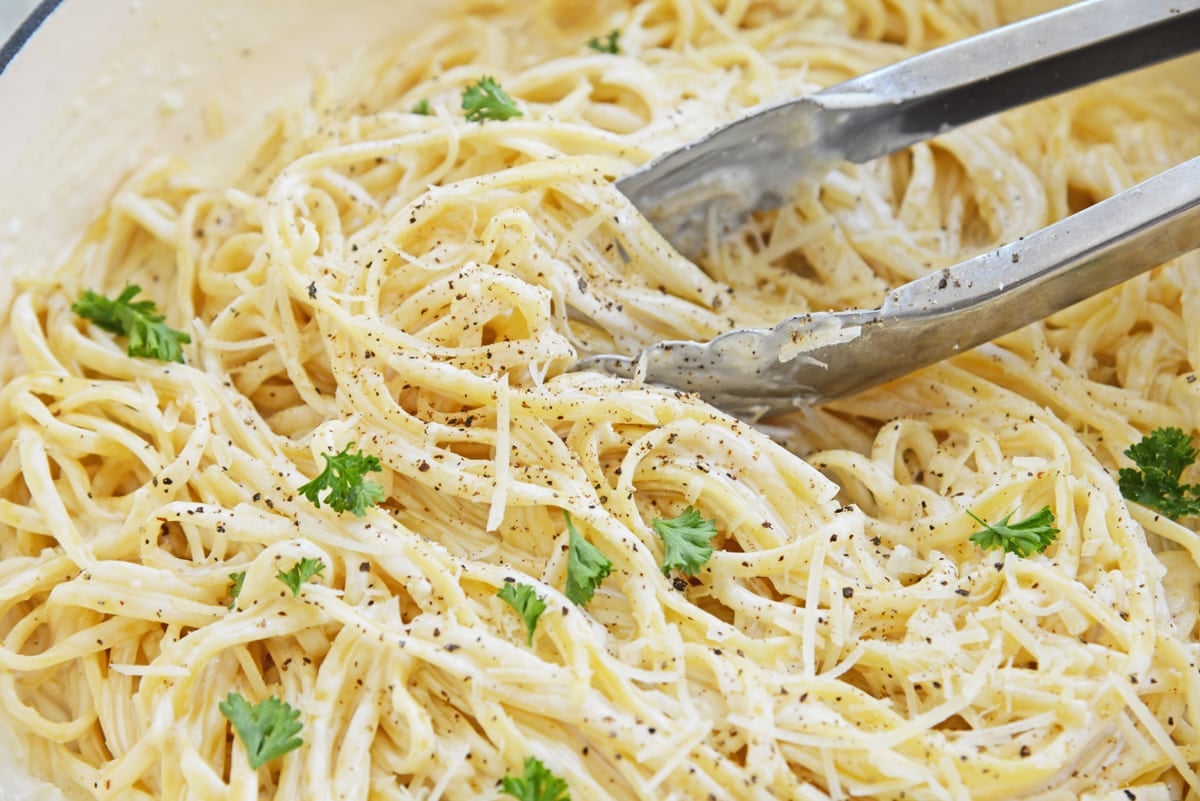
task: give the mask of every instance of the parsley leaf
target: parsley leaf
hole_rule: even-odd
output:
[[[1194,463],[1200,451],[1193,447],[1189,436],[1180,428],[1157,428],[1123,453],[1135,463],[1136,467],[1119,469],[1119,489],[1124,497],[1160,512],[1173,519],[1186,516],[1200,514],[1200,485],[1182,485],[1181,481],[1184,470]]]
[[[218,704],[220,713],[229,720],[244,745],[251,766],[256,769],[271,760],[299,747],[304,742],[297,736],[303,725],[297,721],[300,712],[272,695],[257,705],[250,705],[243,696],[237,693],[229,693],[226,699]]]
[[[464,91],[462,98],[462,109],[466,111],[466,120],[474,122],[485,120],[503,120],[522,115],[514,100],[490,77],[484,76]]]
[[[324,500],[331,508],[340,513],[348,510],[360,517],[365,515],[367,507],[376,504],[384,498],[382,486],[363,479],[368,472],[378,472],[382,470],[381,462],[376,456],[350,452],[352,443],[336,455],[322,454],[326,464],[323,472],[311,481],[299,487],[298,491],[312,502],[318,509],[322,504],[318,496],[321,490],[330,490]]]
[[[277,571],[276,578],[284,583],[292,592],[294,597],[298,597],[302,584],[314,576],[318,575],[324,570],[325,566],[322,560],[305,557],[287,571]]]
[[[619,29],[614,29],[603,37],[590,37],[587,42],[588,47],[600,53],[614,54],[620,54],[619,45],[618,41],[620,33]]]
[[[233,572],[229,575],[230,580],[228,592],[230,599],[229,607],[233,609],[236,605],[236,601],[242,589],[247,574],[244,570],[239,572]]]
[[[505,776],[502,780],[502,792],[523,801],[570,801],[569,789],[566,782],[549,771],[541,761],[535,757],[527,757],[524,762],[524,773],[522,777]]]
[[[1013,511],[996,523],[988,524],[969,510],[966,511],[970,517],[985,528],[971,535],[969,539],[985,550],[1001,548],[1007,552],[1025,556],[1042,552],[1056,539],[1059,529],[1053,527],[1054,516],[1049,506],[1045,506],[1040,510],[1024,520],[1009,524]]]
[[[710,544],[712,538],[717,534],[716,521],[702,518],[698,510],[689,505],[679,516],[669,519],[655,519],[651,525],[663,540],[665,552],[662,567],[663,574],[667,576],[672,568],[677,568],[686,575],[695,575],[715,551]]]
[[[133,298],[142,290],[137,284],[128,284],[115,300],[86,289],[71,308],[78,315],[93,322],[111,333],[128,337],[127,352],[129,356],[150,358],[166,362],[184,362],[181,344],[192,342],[188,333],[173,329],[163,323],[165,317],[157,312],[154,300],[144,300],[133,302]]]
[[[593,597],[596,589],[612,569],[612,562],[598,549],[581,536],[572,523],[569,513],[564,512],[569,535],[568,566],[565,594],[567,598],[577,605],[586,605]]]
[[[423,115],[427,116],[431,114],[431,112],[428,99],[420,99],[411,109],[411,113],[419,115]]]
[[[533,587],[526,584],[516,584],[506,582],[496,595],[514,609],[523,618],[527,632],[527,644],[532,645],[532,641],[539,617],[544,611],[547,605],[537,596]]]

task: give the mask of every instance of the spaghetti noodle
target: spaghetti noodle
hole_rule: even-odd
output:
[[[771,322],[801,310],[875,306],[887,288],[1032,231],[1200,151],[1200,103],[1169,70],[1108,82],[965,128],[869,165],[844,167],[695,266],[672,251],[612,186],[613,178],[764,101],[799,94],[1008,20],[1013,4],[959,0],[818,2],[739,0],[546,1],[465,6],[386,57],[317,82],[310,106],[282,111],[239,177],[211,186],[175,159],[155,161],[129,178],[56,275],[23,277],[3,347],[17,365],[0,398],[0,716],[21,736],[31,772],[74,795],[100,799],[499,798],[501,779],[535,756],[580,799],[1169,799],[1200,796],[1200,672],[1196,667],[1200,542],[1194,530],[1123,500],[1114,479],[1125,448],[1155,426],[1196,431],[1200,257],[1192,254],[990,345],[871,392],[755,428],[672,391],[566,370],[580,356]],[[122,340],[71,311],[83,290],[112,293],[135,283],[190,340],[181,365],[128,356]],[[309,502],[298,490],[350,444],[380,459],[384,501],[361,517]],[[256,770],[219,704],[233,693],[298,709],[302,745]],[[1060,535],[1045,553],[1022,557],[977,547],[968,510],[985,519],[1051,507]],[[651,525],[691,506],[716,523],[715,552],[694,576],[660,569],[664,544]],[[570,549],[563,511],[613,566],[586,606],[564,596]],[[490,75],[516,100],[521,117],[468,123],[460,108],[463,89]],[[546,603],[529,645],[521,618],[496,593],[519,581]],[[324,566],[294,594],[274,577],[307,558]],[[585,44],[616,29],[617,54]]]

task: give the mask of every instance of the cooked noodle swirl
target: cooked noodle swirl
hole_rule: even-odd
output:
[[[1200,152],[1200,103],[1178,69],[1114,80],[976,124],[869,165],[842,168],[695,265],[673,252],[613,186],[613,178],[760,103],[806,92],[1008,20],[1013,4],[961,0],[817,2],[691,0],[580,3],[543,0],[524,10],[490,2],[456,12],[390,54],[317,82],[309,105],[279,112],[240,176],[214,185],[177,160],[157,160],[130,176],[57,273],[22,277],[3,348],[11,369],[0,400],[0,714],[23,738],[32,773],[96,799],[496,798],[499,779],[535,755],[582,799],[939,799],[1196,798],[1200,790],[1200,674],[1196,665],[1200,540],[1193,529],[1123,500],[1114,479],[1126,448],[1156,426],[1197,432],[1200,260],[1195,253],[987,346],[873,391],[756,428],[675,392],[566,370],[578,357],[773,321],[800,310],[874,306],[887,288],[1018,237]],[[113,293],[135,282],[191,340],[182,365],[128,357],[122,341],[71,312],[83,289]],[[282,699],[301,712],[303,746],[255,771],[217,704],[230,693]],[[297,490],[350,443],[379,458],[385,501],[360,518],[311,504]],[[696,577],[665,576],[653,521],[689,506],[717,521],[716,552]],[[1062,533],[1045,553],[1023,558],[979,549],[967,509],[988,520],[1049,506]],[[586,607],[566,600],[566,513],[615,566]],[[524,112],[509,121],[464,122],[461,91],[485,74],[495,76]],[[530,584],[547,604],[530,647],[519,617],[495,595],[510,580]],[[305,557],[327,567],[294,596],[274,576]],[[584,42],[616,28],[622,52],[595,53]]]

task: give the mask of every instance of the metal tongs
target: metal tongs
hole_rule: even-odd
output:
[[[695,256],[713,234],[722,235],[741,225],[752,211],[778,207],[801,181],[818,181],[841,161],[865,162],[980,118],[1104,78],[1200,50],[1200,0],[1084,0],[1070,6],[945,46],[809,95],[760,110],[621,179],[616,185],[682,254]],[[1051,314],[1200,246],[1200,160],[1199,156],[1014,243],[891,290],[879,309],[802,314],[787,319],[771,329],[735,329],[708,342],[662,341],[634,357],[601,354],[581,361],[577,369],[592,369],[692,391],[731,413],[755,419],[856,393],[981,344]]]

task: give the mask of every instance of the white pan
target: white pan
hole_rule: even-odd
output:
[[[261,132],[264,116],[305,90],[316,72],[391,35],[415,32],[437,12],[435,3],[388,0],[134,0],[46,0],[0,50],[0,324],[5,332],[14,276],[51,270],[131,169],[158,154],[182,155],[197,166],[221,167],[201,157],[210,142],[203,114],[217,107],[230,131]],[[58,801],[62,793],[26,775],[21,747],[0,723],[0,801]]]
[[[207,144],[203,114],[216,102],[227,125],[234,129],[261,130],[262,116],[303,89],[318,69],[396,33],[410,35],[437,12],[437,3],[384,0],[202,0],[46,0],[0,52],[0,276],[49,266],[108,198],[122,176],[154,154],[178,154],[190,159]]]
[[[261,130],[265,115],[305,91],[315,73],[392,36],[411,36],[437,14],[443,3],[423,0],[46,0],[0,52],[0,326],[5,326],[13,276],[51,270],[128,172],[157,154],[181,155],[195,167],[220,170],[222,164],[202,158],[211,144],[205,114],[218,107],[228,129],[249,134]],[[21,748],[0,723],[0,801],[51,801],[62,794],[23,774]],[[1009,0],[1027,14],[1045,8],[1048,0]],[[1175,66],[1183,75],[1195,76],[1196,59]]]

